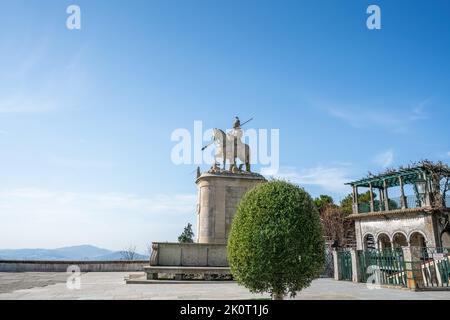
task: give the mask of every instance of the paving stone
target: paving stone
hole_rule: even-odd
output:
[[[0,300],[9,299],[51,299],[59,300],[74,299],[97,299],[101,300],[120,299],[140,299],[147,300],[176,299],[223,299],[227,300],[244,299],[254,299],[269,298],[268,294],[263,295],[250,293],[247,289],[234,282],[191,284],[125,284],[125,277],[127,273],[107,272],[103,273],[86,273],[81,276],[81,290],[68,290],[65,281],[66,274],[51,274],[41,273],[37,274],[23,273],[0,273]],[[375,300],[380,299],[399,300],[418,299],[422,300],[433,299],[443,299],[450,300],[450,291],[432,292],[415,292],[390,288],[370,289],[364,284],[356,284],[349,282],[323,278],[314,281],[310,287],[298,293],[295,299],[304,300],[334,299],[343,300]]]

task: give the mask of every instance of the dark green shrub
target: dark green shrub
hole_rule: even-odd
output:
[[[322,273],[325,257],[325,247],[319,214],[310,195],[304,189],[287,182],[276,180],[258,185],[247,193],[239,203],[236,215],[233,221],[228,243],[228,258],[233,276],[239,283],[247,287],[251,292],[258,293],[270,292],[273,298],[278,299],[289,293],[293,296],[300,290],[309,286],[312,280],[318,277]]]

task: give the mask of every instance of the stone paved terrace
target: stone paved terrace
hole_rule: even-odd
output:
[[[0,273],[0,300],[9,299],[231,299],[254,299],[269,298],[268,295],[253,295],[246,289],[233,282],[225,282],[185,284],[125,284],[124,278],[129,273],[121,273],[105,272],[103,273],[86,273],[81,276],[82,285],[80,290],[68,290],[65,283],[67,275],[63,273]],[[441,299],[450,300],[450,291],[430,292],[413,292],[406,290],[385,288],[370,290],[363,284],[355,284],[343,281],[336,281],[332,279],[318,279],[313,282],[312,286],[302,291],[296,298],[301,300],[332,299],[348,300],[357,299],[387,299],[391,300],[400,299],[404,300],[413,299]]]

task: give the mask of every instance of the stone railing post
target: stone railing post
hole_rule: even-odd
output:
[[[405,264],[405,268],[407,283],[407,288],[414,290],[418,289],[423,282],[422,276],[420,268],[421,268],[420,261],[420,247],[415,247],[407,246],[402,248],[403,252],[403,256]]]
[[[350,253],[351,253],[352,272],[352,281],[357,283],[358,281],[359,283],[361,279],[360,274],[359,261],[358,257],[358,253],[356,249],[351,249]]]
[[[337,280],[341,280],[342,278],[342,273],[340,269],[340,266],[338,252],[336,249],[333,249],[333,256],[334,274],[334,279]]]
[[[150,266],[157,266],[159,263],[159,243],[152,243],[152,250],[150,258]]]

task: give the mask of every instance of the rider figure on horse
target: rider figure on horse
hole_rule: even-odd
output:
[[[233,126],[233,132],[232,130],[231,135],[233,138],[232,140],[236,143],[237,141],[241,141],[241,140],[243,133],[241,127],[241,123],[239,117],[236,116],[235,119]]]
[[[236,166],[236,159],[238,155],[238,144],[242,144],[241,137],[242,139],[243,133],[241,127],[241,123],[239,117],[237,116],[236,115],[235,120],[233,125],[233,129],[229,134],[229,141],[232,141],[232,145],[228,147],[230,147],[232,151],[233,157],[233,165]]]
[[[240,120],[238,116],[236,116],[235,119],[234,126],[233,124],[233,129],[240,129]]]

